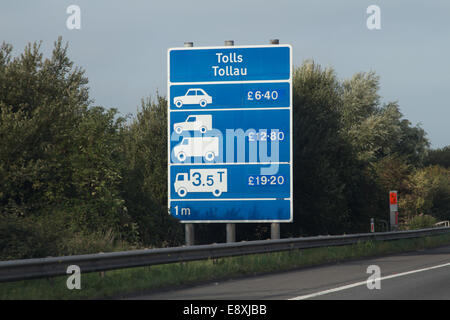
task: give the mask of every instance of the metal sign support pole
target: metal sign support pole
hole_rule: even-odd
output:
[[[195,241],[194,232],[194,224],[190,223],[186,223],[185,226],[185,240],[186,246],[190,246],[194,245],[194,239]],[[193,42],[185,42],[184,45],[184,47],[193,47]]]
[[[280,239],[280,224],[278,223],[271,223],[271,239]],[[273,45],[278,45],[279,43],[279,39],[272,39],[268,42]]]
[[[232,223],[227,223],[226,226],[226,241],[227,243],[236,242],[236,225]],[[225,46],[234,46],[234,40],[226,40],[224,43]]]

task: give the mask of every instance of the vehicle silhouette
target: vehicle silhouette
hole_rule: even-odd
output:
[[[174,129],[177,134],[181,134],[184,131],[195,130],[193,131],[198,130],[202,133],[206,133],[206,131],[211,130],[212,130],[212,115],[189,115],[184,122],[175,123],[174,125]]]
[[[212,97],[207,94],[203,89],[197,88],[192,88],[188,90],[184,96],[178,96],[174,98],[174,103],[176,107],[180,108],[184,105],[187,105],[198,104],[202,107],[204,107],[208,104],[212,104]]]

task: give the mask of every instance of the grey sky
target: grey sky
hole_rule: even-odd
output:
[[[305,59],[311,58],[322,65],[334,67],[340,78],[347,78],[356,72],[374,70],[381,76],[381,93],[384,102],[398,100],[403,114],[414,124],[421,123],[434,147],[442,147],[450,144],[450,107],[447,94],[450,88],[450,2],[446,0],[417,1],[313,0],[292,1],[282,0],[265,1],[243,0],[160,1],[52,0],[13,0],[0,3],[0,40],[13,44],[17,55],[28,42],[43,40],[42,48],[47,55],[60,34],[69,44],[69,54],[76,64],[85,68],[90,82],[90,95],[98,105],[118,108],[121,113],[135,113],[142,98],[157,93],[166,94],[166,48],[182,46],[185,41],[193,41],[195,46],[223,45],[224,40],[235,40],[235,45],[267,44],[269,39],[276,38],[293,46],[294,64],[299,65]],[[76,3],[81,9],[81,30],[67,30],[66,25],[66,7]],[[381,30],[368,30],[366,26],[366,8],[373,3],[381,8]]]

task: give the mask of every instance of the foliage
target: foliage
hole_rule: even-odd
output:
[[[295,70],[293,82],[294,108],[294,164],[294,224],[285,227],[292,235],[340,233],[347,232],[360,222],[360,211],[354,210],[363,201],[363,197],[358,196],[355,192],[357,188],[365,185],[365,179],[358,161],[356,160],[351,146],[343,136],[339,135],[341,117],[339,110],[342,104],[340,84],[333,69],[329,68],[323,69],[312,61],[306,61],[302,66]]]
[[[428,144],[423,131],[420,127],[411,127],[408,121],[403,119],[396,103],[381,104],[379,94],[379,77],[373,72],[356,74],[349,80],[339,81],[331,68],[323,69],[312,61],[307,61],[294,72],[293,88],[294,92],[294,175],[295,187],[294,194],[295,208],[294,225],[287,228],[295,234],[340,233],[364,230],[372,217],[385,219],[387,192],[395,185],[403,182],[414,167],[420,165],[425,155]],[[397,165],[402,165],[401,172],[392,168]],[[404,191],[404,186],[397,185],[398,190]],[[302,229],[294,231],[296,223]],[[401,179],[396,181],[400,173]]]
[[[446,168],[450,168],[450,146],[446,146],[446,147],[439,149],[430,150],[426,159],[425,162],[426,165],[438,165]]]
[[[379,93],[379,77],[373,72],[355,74],[351,79],[342,82],[342,103],[340,109],[342,117],[342,127],[340,131],[350,141],[357,153],[358,159],[371,163],[375,162],[387,156],[402,155],[410,164],[419,165],[423,163],[429,143],[423,129],[419,126],[412,127],[408,120],[403,119],[397,102],[391,102],[381,105]]]
[[[51,58],[44,60],[37,44],[29,45],[21,56],[14,59],[10,58],[11,47],[4,44],[0,52],[0,183],[0,197],[1,227],[8,231],[10,251],[4,252],[3,258],[13,252],[18,256],[29,257],[70,253],[70,248],[55,245],[56,241],[63,244],[66,235],[64,231],[87,235],[105,232],[111,230],[120,237],[136,241],[128,230],[130,221],[119,193],[120,173],[120,138],[118,132],[124,119],[116,118],[116,110],[89,106],[87,83],[83,70],[75,68],[67,56],[67,45],[63,47],[61,38],[56,43]],[[56,223],[55,214],[61,215],[62,224]],[[40,246],[46,246],[41,251]]]
[[[93,253],[124,250],[132,249],[133,247],[126,242],[120,240],[113,230],[99,231],[94,232],[78,231],[71,227],[70,217],[64,211],[54,212],[38,217],[34,216],[26,217],[18,217],[14,215],[4,213],[0,215],[0,233],[2,236],[2,241],[0,241],[0,256],[2,260],[20,259],[41,257]]]
[[[405,194],[409,191],[410,183],[410,175],[414,172],[414,167],[407,162],[404,157],[399,156],[395,154],[393,155],[384,157],[377,162],[372,165],[372,167],[376,174],[378,184],[381,189],[387,191],[396,190],[400,194]]]
[[[166,245],[177,245],[181,243],[182,237],[182,229],[178,222],[169,216],[167,210],[167,105],[167,100],[157,94],[156,101],[150,99],[142,100],[141,108],[137,115],[125,129],[123,136],[123,146],[125,161],[122,183],[122,192],[129,213],[138,226],[141,239],[145,245],[157,246]]]
[[[450,220],[450,170],[437,166],[430,166],[419,170],[412,174],[409,182],[408,191],[399,201],[399,205],[407,218],[411,218],[416,215],[423,214],[431,215],[441,220]]]
[[[413,230],[420,229],[429,228],[433,227],[436,222],[437,222],[436,218],[433,217],[429,215],[424,215],[423,214],[415,216],[409,220],[408,227],[409,230]]]
[[[66,56],[67,46],[63,49],[60,38],[55,44],[52,58],[43,60],[37,44],[29,45],[21,56],[14,59],[10,58],[11,47],[4,44],[0,52],[0,155],[0,178],[3,185],[0,196],[0,208],[4,211],[23,216],[40,211],[45,206],[66,201],[68,195],[72,193],[66,182],[69,175],[69,155],[74,144],[73,139],[74,128],[82,122],[82,115],[86,110],[88,102],[86,82],[83,71],[77,68],[72,69],[72,64]]]

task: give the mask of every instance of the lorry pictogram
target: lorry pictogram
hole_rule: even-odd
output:
[[[188,173],[178,173],[175,179],[174,188],[177,194],[181,197],[185,197],[188,193],[197,192],[210,192],[216,197],[221,196],[223,192],[227,192],[227,169],[190,169]]]

